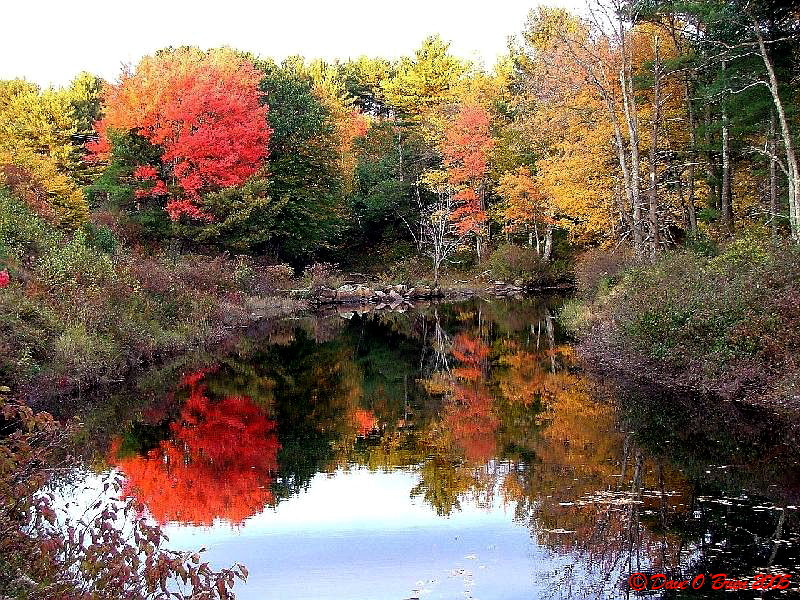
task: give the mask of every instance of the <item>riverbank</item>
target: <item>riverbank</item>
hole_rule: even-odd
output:
[[[561,321],[577,335],[579,355],[592,369],[643,383],[655,384],[673,391],[705,394],[725,400],[742,400],[800,414],[800,344],[796,336],[800,326],[800,251],[792,245],[773,246],[744,236],[719,248],[713,246],[693,247],[663,255],[654,265],[625,267],[624,261],[583,288],[583,298],[569,303],[561,312]]]

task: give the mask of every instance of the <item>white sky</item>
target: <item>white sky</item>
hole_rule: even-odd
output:
[[[143,56],[165,46],[196,45],[205,48],[226,45],[278,60],[296,53],[308,58],[343,59],[363,55],[393,58],[411,54],[426,36],[435,33],[451,43],[452,54],[482,62],[491,69],[497,56],[505,52],[507,37],[520,31],[529,9],[541,3],[576,8],[583,6],[585,0],[406,0],[383,2],[343,0],[135,0],[0,0],[3,28],[0,38],[0,79],[24,77],[41,85],[64,85],[83,69],[114,81],[124,63],[136,63]]]

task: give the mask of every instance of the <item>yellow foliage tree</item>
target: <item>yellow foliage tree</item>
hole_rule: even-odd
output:
[[[37,86],[23,80],[0,81],[0,165],[4,165],[0,176],[3,184],[13,188],[39,213],[61,226],[76,227],[88,218],[88,207],[81,191],[70,177],[79,162],[77,150],[70,138],[76,131],[73,107],[67,94],[51,89],[41,92]]]

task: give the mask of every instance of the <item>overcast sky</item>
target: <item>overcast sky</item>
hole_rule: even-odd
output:
[[[491,69],[497,56],[505,52],[507,37],[520,31],[530,8],[540,3],[570,7],[582,6],[585,0],[492,0],[478,3],[470,0],[400,0],[380,3],[348,0],[213,0],[139,0],[132,2],[109,0],[2,0],[3,34],[0,38],[0,78],[24,77],[41,85],[63,85],[83,69],[114,81],[123,63],[136,63],[143,56],[165,46],[196,45],[205,48],[226,45],[278,60],[296,53],[308,58],[343,59],[363,55],[393,58],[411,54],[428,34],[437,33],[452,43],[451,51],[458,56],[480,61]]]

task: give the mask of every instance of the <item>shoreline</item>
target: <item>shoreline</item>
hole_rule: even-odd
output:
[[[443,302],[457,302],[477,298],[485,299],[490,298],[520,300],[527,297],[572,289],[568,285],[524,288],[498,281],[489,286],[441,287],[411,287],[400,284],[380,284],[369,287],[370,295],[364,286],[345,285],[335,289],[324,286],[307,289],[282,290],[279,294],[260,296],[245,296],[236,304],[220,298],[216,307],[224,315],[203,332],[199,330],[181,342],[156,348],[142,355],[133,355],[130,348],[126,359],[115,363],[109,362],[76,378],[65,373],[47,373],[25,381],[11,383],[11,396],[32,406],[43,405],[56,398],[89,396],[100,390],[119,386],[150,369],[161,367],[181,357],[232,341],[260,323],[303,315],[327,317],[337,314],[345,318],[376,312],[402,312]]]

